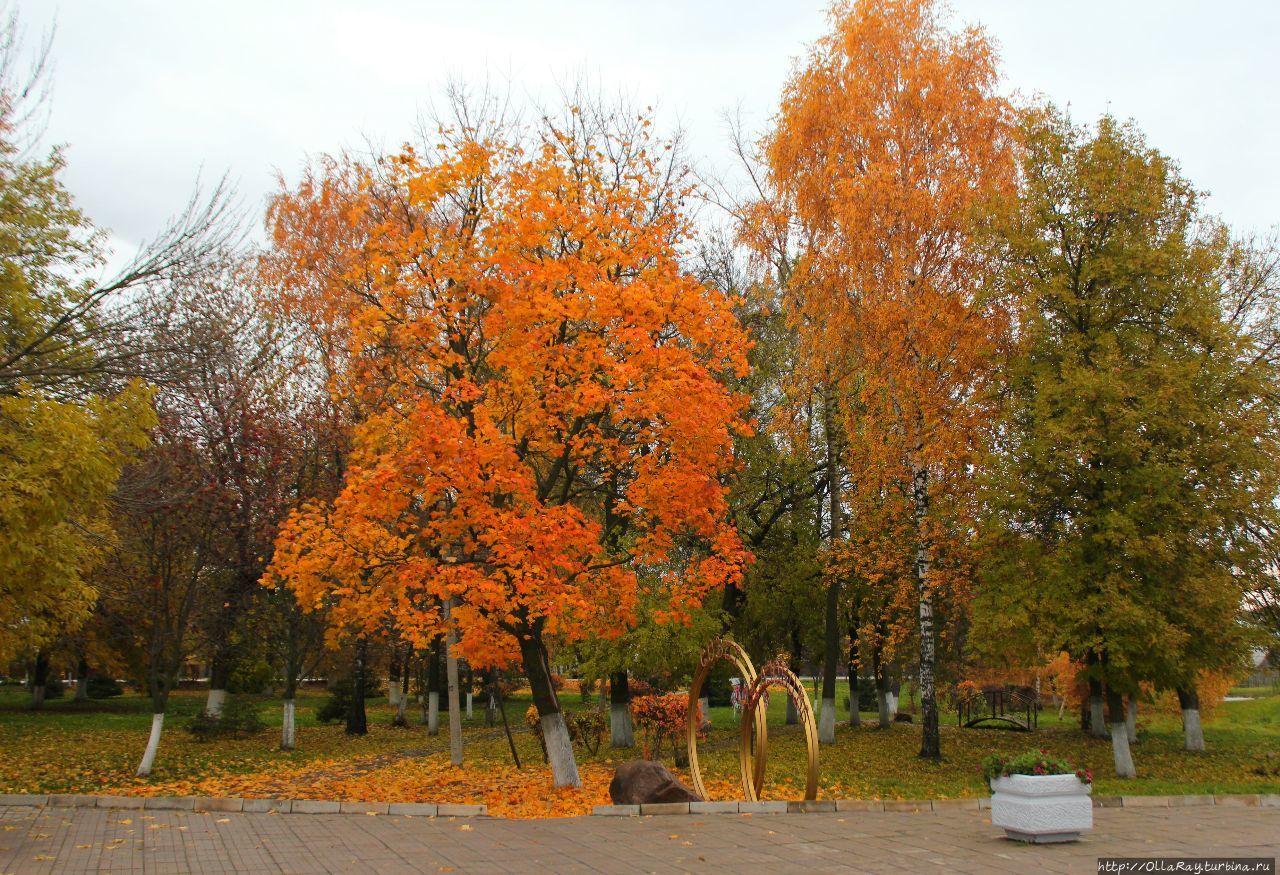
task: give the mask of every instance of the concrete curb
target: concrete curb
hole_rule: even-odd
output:
[[[328,814],[452,817],[487,816],[487,807],[483,805],[421,803],[375,803],[351,801],[224,797],[160,797],[65,794],[38,795],[20,794],[0,794],[0,806],[104,808],[118,809],[179,810],[201,812]]]
[[[594,806],[593,816],[629,816],[691,814],[775,814],[875,812],[906,813],[931,813],[962,810],[978,812],[990,809],[990,797],[960,799],[918,800],[827,800],[748,802],[723,801],[637,805],[612,805]],[[1256,794],[1232,795],[1136,796],[1093,797],[1093,807],[1098,808],[1129,808],[1140,809],[1203,806],[1263,807],[1280,809],[1280,795]]]

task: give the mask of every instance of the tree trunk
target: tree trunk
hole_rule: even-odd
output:
[[[1137,704],[1136,698],[1130,694],[1126,699],[1126,729],[1128,742],[1132,745],[1136,743],[1136,726]]]
[[[931,551],[926,536],[925,527],[929,506],[928,470],[919,459],[912,461],[912,481],[914,526],[917,540],[915,563],[915,573],[919,602],[919,635],[920,639],[919,690],[922,730],[922,745],[918,756],[932,760],[940,759],[940,729],[935,684],[935,640],[933,596],[929,578],[931,567]]]
[[[631,748],[635,745],[630,708],[630,698],[627,671],[612,673],[610,681],[610,723],[612,748]]]
[[[282,727],[280,749],[286,751],[291,751],[295,749],[296,735],[295,710],[295,699],[291,696],[283,700],[283,708]]]
[[[44,649],[37,652],[32,681],[32,691],[31,708],[40,710],[44,706],[48,682],[50,665],[48,654]]]
[[[357,640],[355,647],[354,672],[351,701],[348,709],[345,732],[350,735],[364,735],[368,732],[366,711],[365,707],[367,667],[367,642],[363,637]]]
[[[398,655],[394,655],[390,662],[388,670],[387,686],[388,704],[392,707],[398,709],[397,726],[403,718],[403,711],[399,708],[402,695],[402,689],[400,681],[402,669],[400,660]]]
[[[1120,693],[1108,686],[1106,695],[1111,725],[1110,731],[1116,775],[1120,778],[1135,778],[1136,774],[1129,743],[1123,699]]]
[[[82,657],[79,661],[77,667],[76,689],[74,701],[79,702],[83,702],[88,700],[87,688],[89,667],[86,659]]]
[[[839,655],[839,627],[838,618],[840,587],[840,577],[837,571],[828,586],[826,597],[822,697],[818,731],[820,744],[830,744],[835,742],[835,711],[836,666]],[[828,494],[829,546],[833,548],[843,537],[843,507],[841,499],[841,485],[836,404],[833,391],[828,383],[824,396],[824,424],[826,451],[826,474]]]
[[[209,717],[220,718],[228,694],[226,688],[211,688],[208,693],[205,712]]]
[[[462,714],[461,715],[458,663],[456,655],[457,635],[451,619],[453,604],[453,599],[448,599],[444,606],[444,617],[446,625],[445,651],[448,692],[449,722],[451,764],[455,767],[462,767],[463,761]]]
[[[157,754],[163,727],[169,691],[167,685],[163,680],[159,680],[153,676],[151,681],[152,703],[153,717],[148,742],[136,773],[137,777],[147,777],[151,774]]]
[[[165,715],[162,711],[153,714],[149,738],[143,757],[136,773],[137,777],[148,777],[151,773],[158,750],[162,732]]]
[[[859,703],[859,691],[857,657],[857,632],[856,623],[851,619],[849,624],[850,628],[850,643],[847,667],[847,682],[849,694],[849,722],[851,727],[859,727],[861,723]]]
[[[891,725],[891,719],[889,710],[888,687],[884,666],[881,659],[882,655],[882,643],[878,643],[873,649],[872,658],[873,675],[875,679],[876,695],[878,710],[878,728],[887,730]],[[883,633],[878,641],[883,642]]]
[[[840,648],[838,614],[839,608],[840,582],[837,578],[828,585],[826,603],[826,619],[822,689],[822,702],[819,723],[819,742],[825,744],[835,743],[836,707],[836,674]]]
[[[788,695],[786,705],[785,725],[795,725],[799,722],[798,711],[794,700]]]
[[[210,662],[210,687],[206,701],[205,714],[220,719],[227,696],[227,690],[231,668],[230,646],[229,641],[233,624],[228,611],[223,610],[216,623],[214,650]]]
[[[440,642],[438,638],[433,643],[429,655],[427,678],[427,731],[430,736],[436,736],[439,732],[439,692],[441,684],[440,657]]]
[[[526,626],[517,635],[520,645],[523,665],[530,684],[535,707],[540,717],[547,754],[553,772],[553,783],[555,787],[581,787],[581,782],[571,741],[550,677],[545,647],[539,627],[530,628]]]
[[[1184,746],[1186,750],[1200,752],[1205,750],[1204,740],[1200,718],[1200,706],[1197,689],[1193,685],[1179,687],[1177,691],[1180,708],[1182,712],[1184,732]]]
[[[1103,690],[1101,681],[1092,677],[1089,681],[1089,700],[1090,734],[1095,737],[1104,738],[1108,736],[1105,724],[1103,705]]]

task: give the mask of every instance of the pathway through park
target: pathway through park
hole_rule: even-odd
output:
[[[1096,809],[1094,832],[1072,845],[1027,846],[1007,841],[989,822],[988,812],[882,813],[604,817],[533,821],[389,816],[215,813],[84,808],[0,807],[0,873],[262,873],[513,873],[794,872],[1094,873],[1099,856],[1155,857],[1220,856],[1276,857],[1280,852],[1280,808],[1207,806],[1166,809]]]

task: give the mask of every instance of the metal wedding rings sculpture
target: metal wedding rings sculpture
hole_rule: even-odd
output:
[[[767,663],[758,676],[746,652],[736,642],[718,637],[712,640],[704,650],[690,686],[687,731],[689,769],[694,791],[704,800],[708,799],[697,756],[697,738],[701,690],[714,663],[722,659],[731,662],[742,675],[745,692],[742,698],[739,757],[744,798],[748,801],[758,801],[763,787],[767,750],[767,709],[759,708],[766,689],[780,686],[794,703],[805,734],[808,764],[805,800],[816,799],[818,772],[818,737],[813,712],[806,691],[798,678],[780,658]]]

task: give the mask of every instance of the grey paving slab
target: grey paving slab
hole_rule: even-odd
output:
[[[1280,852],[1280,809],[1258,805],[1095,809],[1095,829],[1072,845],[1028,846],[1007,841],[984,810],[948,808],[929,813],[862,811],[746,816],[742,815],[595,817],[537,821],[396,815],[364,817],[338,813],[283,817],[277,812],[232,812],[153,809],[142,811],[52,805],[48,807],[0,806],[0,872],[29,873],[244,873],[426,873],[553,872],[557,873],[734,872],[828,872],[1093,873],[1101,856],[1277,856]]]

